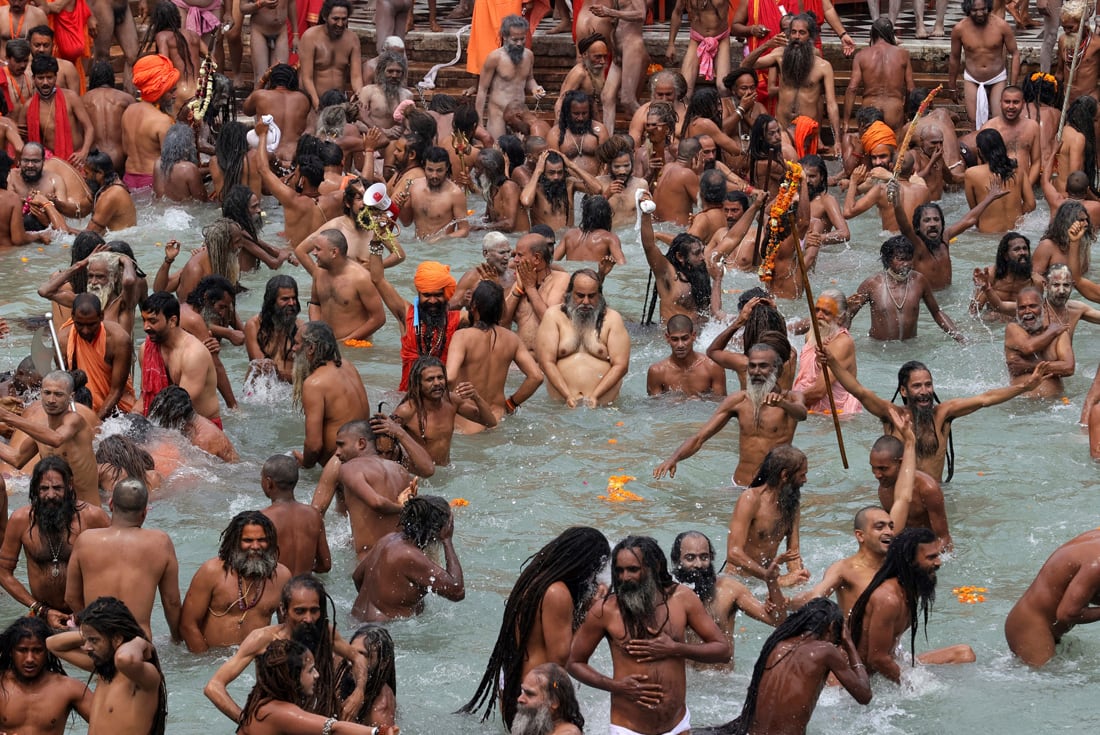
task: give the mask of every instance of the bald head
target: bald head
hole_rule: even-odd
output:
[[[72,311],[77,314],[83,315],[100,317],[103,315],[102,302],[97,296],[91,293],[82,293],[75,296],[73,303]]]
[[[116,483],[112,496],[111,505],[114,514],[127,517],[140,516],[146,509],[148,505],[148,490],[143,480],[132,478],[127,478]]]

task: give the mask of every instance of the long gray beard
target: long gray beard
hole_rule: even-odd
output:
[[[762,383],[756,383],[750,378],[745,388],[745,392],[753,407],[755,420],[759,423],[760,410],[767,395],[772,392],[777,383],[778,375],[774,372]]]
[[[293,389],[293,403],[297,406],[301,406],[302,393],[304,382],[313,371],[313,369],[304,350],[300,350],[296,355],[294,360],[292,373]]]
[[[262,552],[259,556],[251,556],[249,552],[237,549],[231,553],[229,561],[230,567],[242,577],[251,578],[270,578],[274,573],[278,564],[278,558],[273,552],[269,551]]]
[[[97,297],[101,303],[101,307],[105,309],[112,299],[114,290],[112,284],[107,284],[100,286],[92,286],[90,283],[87,287],[87,292]]]
[[[395,106],[401,102],[401,92],[403,85],[400,80],[391,82],[387,77],[382,86],[384,95],[388,103]]]
[[[514,735],[550,735],[555,727],[549,707],[540,707],[532,708],[519,706],[515,715],[510,733]]]

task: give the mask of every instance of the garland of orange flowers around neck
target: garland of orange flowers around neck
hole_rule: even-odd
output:
[[[769,225],[769,237],[764,256],[758,272],[761,281],[770,285],[773,279],[775,271],[775,261],[781,243],[783,239],[780,234],[781,219],[789,210],[798,191],[803,172],[802,166],[796,162],[786,161],[787,170],[783,181],[780,186],[778,194],[770,210]]]

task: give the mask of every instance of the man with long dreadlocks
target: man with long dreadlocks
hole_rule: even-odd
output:
[[[235,515],[221,535],[218,555],[202,564],[193,576],[183,604],[178,630],[192,653],[201,653],[212,647],[238,645],[253,631],[265,628],[280,605],[280,593],[291,578],[289,570],[278,561],[279,553],[277,534],[274,524],[260,511],[245,511]]]
[[[450,464],[450,450],[458,416],[487,428],[495,427],[498,422],[493,407],[470,382],[459,382],[452,388],[449,383],[443,362],[434,356],[427,355],[417,359],[410,368],[408,393],[395,410],[394,416],[428,451],[437,467]]]
[[[662,254],[657,246],[654,233],[652,213],[643,211],[642,216],[641,242],[656,285],[656,296],[660,302],[660,318],[662,323],[677,315],[688,316],[698,327],[706,322],[709,316],[716,315],[720,306],[719,289],[712,289],[712,282],[706,267],[704,256],[705,244],[700,238],[685,232],[676,235],[666,253]]]
[[[295,340],[293,395],[295,405],[301,407],[305,420],[305,433],[302,452],[293,452],[302,467],[308,468],[327,463],[335,451],[337,431],[346,423],[370,415],[370,403],[358,369],[349,361],[342,359],[333,330],[325,322],[311,321],[298,331]]]
[[[171,431],[178,431],[196,447],[227,462],[236,462],[240,459],[237,451],[228,437],[220,427],[212,421],[196,413],[191,399],[186,390],[178,386],[170,385],[159,391],[151,403],[147,417],[152,424]]]
[[[659,479],[667,474],[674,479],[678,462],[693,455],[733,418],[737,418],[739,429],[739,461],[732,478],[735,486],[748,487],[756,471],[774,447],[792,442],[798,422],[805,420],[807,413],[801,392],[785,391],[777,385],[784,363],[777,349],[762,340],[747,349],[747,367],[748,383],[745,389],[734,393],[725,398],[707,423],[702,426],[696,434],[684,441],[671,457],[654,470],[654,478]]]
[[[352,616],[367,622],[382,622],[419,615],[424,611],[424,601],[429,591],[454,602],[463,601],[465,594],[463,570],[453,544],[454,518],[447,500],[437,496],[417,496],[407,501],[401,513],[399,530],[385,536],[359,564],[352,577],[359,592],[351,611]],[[444,566],[439,565],[428,552],[438,545],[442,547]]]
[[[180,326],[202,342],[212,354],[217,374],[219,392],[230,410],[237,407],[232,385],[220,357],[221,341],[225,340],[236,347],[244,344],[243,328],[236,311],[236,286],[221,275],[208,275],[203,277],[181,305]]]
[[[224,218],[220,218],[203,229],[203,246],[193,250],[184,267],[170,275],[171,266],[180,253],[181,245],[178,240],[170,239],[165,243],[163,260],[154,278],[153,287],[155,291],[175,292],[180,301],[186,302],[203,278],[212,275],[223,277],[235,285],[239,283],[241,270],[239,255],[232,236],[232,224]]]
[[[224,226],[228,225],[230,235],[236,248],[241,271],[250,271],[258,268],[260,261],[271,269],[277,269],[287,260],[293,258],[294,253],[291,247],[278,248],[262,240],[259,235],[263,225],[263,215],[260,202],[260,195],[256,191],[242,185],[236,185],[224,191],[222,198],[222,219],[214,221]]]
[[[199,167],[199,159],[193,130],[185,124],[177,123],[170,127],[164,138],[159,158],[153,173],[153,188],[155,196],[175,202],[206,201],[208,197],[203,181],[203,173]]]
[[[581,405],[591,408],[609,404],[617,398],[629,367],[631,339],[621,314],[607,306],[603,293],[603,282],[596,272],[586,268],[576,271],[570,278],[563,304],[558,308],[547,309],[537,331],[535,353],[546,379],[547,393],[554,399],[562,401],[571,409]]]
[[[780,624],[764,644],[758,657],[739,717],[724,725],[711,728],[693,728],[695,735],[746,735],[750,733],[796,734],[805,732],[819,697],[830,674],[861,704],[867,705],[872,697],[867,667],[862,662],[845,624],[843,613],[834,602],[816,597]]]
[[[54,628],[63,627],[65,619],[70,611],[65,602],[65,583],[68,560],[77,536],[88,528],[103,528],[109,525],[109,518],[99,507],[78,500],[73,484],[73,475],[67,463],[58,456],[44,457],[35,467],[29,483],[29,504],[11,512],[0,553],[0,585],[18,603],[29,608],[32,615],[43,618]],[[26,550],[26,565],[29,590],[13,575],[22,550]]]
[[[970,167],[965,172],[964,187],[969,207],[976,207],[996,186],[1006,190],[1008,194],[1000,197],[985,210],[978,219],[977,230],[983,233],[1001,233],[1013,229],[1021,216],[1035,209],[1036,205],[1033,188],[1028,178],[1028,172],[1018,167],[1017,159],[1010,157],[1001,133],[997,129],[986,128],[979,131],[976,138],[976,145],[981,165]]]
[[[49,650],[65,661],[96,675],[96,683],[89,720],[89,730],[93,732],[144,733],[151,735],[164,735],[167,710],[167,693],[164,677],[155,647],[124,603],[114,597],[99,597],[74,616],[79,629],[53,635],[46,641]]]
[[[362,706],[354,719],[359,723],[372,725],[384,732],[395,724],[397,683],[396,678],[394,644],[391,636],[383,625],[372,623],[358,627],[349,640],[349,645],[364,655],[370,663]],[[339,698],[347,700],[355,686],[352,664],[346,660],[340,666],[336,674]]]
[[[580,683],[611,692],[610,735],[630,735],[634,733],[667,733],[673,735],[691,730],[690,713],[686,705],[686,660],[708,663],[727,663],[732,655],[732,647],[691,588],[676,583],[668,571],[666,557],[654,538],[627,536],[612,551],[612,582],[610,594],[593,604],[573,639],[567,669]],[[602,639],[607,639],[613,663],[613,676],[605,676],[588,663]],[[698,642],[686,642],[689,627],[698,637]]]
[[[309,712],[326,717],[340,710],[342,720],[351,722],[364,704],[364,693],[368,683],[369,662],[362,651],[348,644],[336,629],[330,618],[330,608],[335,612],[334,605],[323,584],[317,577],[309,574],[294,576],[282,586],[277,607],[283,622],[258,628],[247,635],[237,650],[215,673],[204,688],[204,693],[219,710],[234,722],[241,723],[244,711],[230,696],[227,687],[243,673],[251,663],[278,642],[294,641],[304,645],[314,656],[318,675],[315,690],[304,699],[304,707]],[[341,698],[337,691],[336,656],[349,665],[355,685],[347,696]]]
[[[585,616],[597,592],[597,577],[607,564],[611,549],[606,537],[593,527],[575,526],[565,530],[526,560],[505,604],[500,630],[484,674],[473,697],[459,711],[474,715],[484,707],[483,721],[489,718],[499,699],[501,714],[506,727],[511,728],[515,717],[523,680],[535,668],[546,663],[566,665],[574,632]]]
[[[289,383],[293,381],[294,347],[297,333],[305,324],[297,317],[301,313],[297,282],[290,276],[281,274],[270,278],[266,284],[260,313],[250,318],[244,325],[245,343],[250,361],[250,370],[265,374],[274,374],[279,380]]]
[[[72,610],[82,610],[86,601],[106,596],[117,597],[126,604],[148,637],[152,637],[151,618],[155,598],[159,590],[164,614],[173,641],[179,642],[179,621],[181,602],[178,580],[178,562],[174,546],[169,536],[163,530],[142,528],[148,512],[149,492],[140,478],[128,478],[116,484],[110,502],[112,515],[110,528],[88,530],[79,536],[74,543],[67,572],[66,600]]]
[[[155,460],[150,452],[138,444],[136,440],[124,434],[114,434],[100,440],[95,454],[98,467],[100,490],[109,497],[113,492],[115,485],[128,478],[141,480],[151,492],[159,489],[163,481],[163,477],[156,467]]]
[[[214,146],[214,153],[209,162],[212,184],[211,200],[222,201],[236,185],[242,185],[258,196],[263,192],[257,154],[254,149],[250,150],[248,142],[248,128],[242,123],[232,120],[224,124],[218,134]],[[248,227],[245,222],[241,222],[242,226]]]
[[[912,663],[939,664],[972,663],[976,655],[969,645],[959,644],[926,652],[919,656],[915,655],[915,641],[920,623],[918,613],[922,615],[926,631],[929,612],[935,599],[936,575],[941,565],[941,540],[928,528],[910,528],[897,535],[891,542],[882,566],[854,604],[849,619],[851,637],[870,674],[879,673],[896,683],[901,684],[901,670],[895,653],[903,633],[909,631]]]
[[[1087,211],[1082,202],[1074,199],[1066,199],[1057,209],[1052,211],[1052,218],[1035,249],[1031,259],[1032,273],[1033,277],[1045,278],[1053,264],[1064,264],[1069,268],[1076,279],[1089,272],[1091,244],[1096,240],[1096,228],[1092,225]],[[1071,259],[1071,248],[1077,257]]]
[[[190,28],[183,28],[180,10],[173,4],[164,0],[159,0],[151,10],[147,29],[141,43],[139,54],[155,52],[168,58],[180,73],[178,92],[180,99],[189,100],[195,96],[198,89],[198,82],[202,49],[202,42],[199,35]],[[257,64],[256,68],[265,68]]]
[[[951,435],[954,420],[971,414],[980,409],[1003,403],[1037,387],[1048,372],[1048,363],[1040,362],[1034,369],[1029,380],[1014,385],[993,389],[974,396],[955,398],[942,403],[936,395],[931,373],[926,365],[917,361],[905,362],[899,370],[897,388],[891,401],[887,401],[864,386],[834,358],[826,353],[828,367],[834,378],[859,400],[865,409],[883,422],[883,433],[904,440],[904,435],[895,422],[893,411],[901,410],[891,402],[900,394],[905,408],[911,412],[917,444],[917,468],[938,480],[949,483],[954,471],[954,454]],[[946,460],[949,473],[944,480],[944,466]]]
[[[398,107],[407,100],[413,100],[413,94],[407,87],[408,61],[403,53],[383,52],[378,58],[376,68],[376,80],[355,91],[359,102],[359,119],[367,125],[377,127],[386,132],[390,140],[403,136],[405,126],[395,121],[394,114]]]
[[[557,151],[589,174],[596,175],[600,167],[596,157],[596,151],[599,145],[607,140],[609,135],[607,129],[595,119],[596,111],[593,96],[580,89],[572,89],[565,93],[559,103],[556,125],[551,130],[547,139],[552,149]]]
[[[3,697],[4,705],[0,720],[0,726],[7,732],[25,733],[29,735],[64,735],[72,711],[87,721],[91,715],[93,694],[84,683],[66,675],[59,659],[47,649],[46,643],[52,632],[50,627],[44,620],[33,617],[20,617],[0,634],[0,693]]]

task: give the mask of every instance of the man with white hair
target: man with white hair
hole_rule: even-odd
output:
[[[87,277],[87,292],[96,296],[101,303],[105,319],[119,323],[125,330],[132,331],[135,305],[131,300],[133,291],[129,286],[138,280],[135,265],[130,258],[114,252],[95,252],[64,270],[58,272],[44,285],[39,289],[38,295],[71,310],[77,294],[71,287],[66,288],[74,274],[85,270]]]
[[[378,56],[363,61],[362,76],[364,85],[368,85],[374,82],[377,69],[377,63],[379,58],[386,53],[393,53],[398,55],[407,59],[406,48],[403,39],[398,36],[392,35],[384,38]],[[379,33],[376,38],[383,38]]]
[[[481,281],[491,281],[497,284],[507,293],[516,282],[516,274],[511,264],[513,248],[506,236],[500,232],[490,231],[483,236],[482,250],[484,262],[467,271],[458,281],[455,292],[449,302],[449,308],[455,309],[464,307],[469,300],[469,296]]]
[[[408,70],[408,61],[404,55],[396,52],[384,52],[376,58],[375,80],[372,84],[367,84],[357,91],[360,113],[360,120],[368,125],[381,128],[392,140],[404,134],[404,126],[395,121],[394,114],[400,104],[405,101],[414,99],[412,93],[406,86]]]

